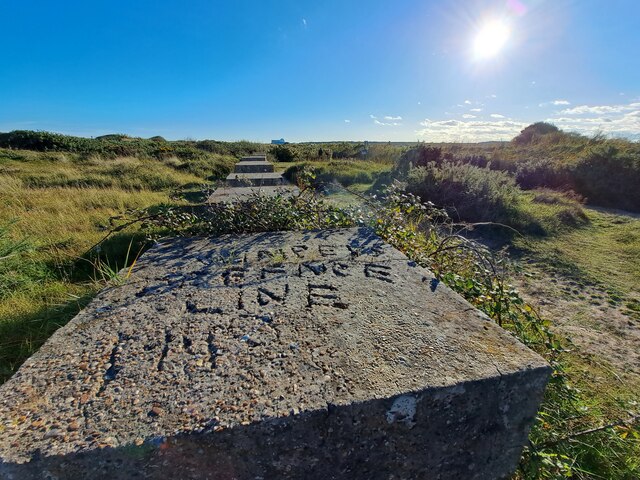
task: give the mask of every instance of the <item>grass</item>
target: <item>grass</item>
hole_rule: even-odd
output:
[[[158,191],[178,188],[185,184],[201,182],[202,178],[181,169],[183,163],[174,161],[170,158],[163,161],[129,157],[106,159],[95,157],[84,159],[76,155],[66,154],[39,154],[35,152],[0,150],[0,175],[11,178],[13,183],[21,187],[32,188],[74,187],[79,188],[114,188],[126,190],[147,190]]]
[[[0,190],[0,225],[11,225],[10,234],[13,241],[28,239],[30,249],[20,255],[18,265],[10,271],[14,280],[11,290],[0,297],[0,381],[7,379],[24,360],[29,356],[58,328],[71,319],[104,284],[94,282],[95,272],[88,260],[78,260],[92,246],[103,238],[109,218],[129,209],[135,209],[170,201],[167,193],[144,191],[131,192],[117,189],[73,188],[34,189]],[[108,264],[123,263],[122,255],[126,249],[127,235],[119,242],[111,241],[101,255]],[[7,274],[1,281],[7,284]]]
[[[0,253],[11,256],[0,264],[0,378],[2,382],[57,329],[74,316],[105,283],[101,280],[105,273],[127,264],[127,251],[130,246],[133,252],[128,260],[132,261],[140,246],[139,237],[124,231],[103,245],[100,255],[87,255],[87,250],[101,240],[109,226],[109,219],[124,212],[175,201],[172,194],[175,189],[204,182],[203,178],[151,159],[122,158],[102,161],[97,158],[83,160],[72,155],[0,150],[0,233]]]
[[[618,292],[631,300],[640,298],[640,223],[640,217],[593,209],[584,209],[588,221],[577,228],[559,230],[556,235],[544,238],[514,238],[514,245],[536,261],[565,276],[583,282],[600,284],[612,292]]]
[[[547,237],[554,237],[573,230],[579,227],[587,226],[590,220],[580,202],[561,193],[546,189],[524,191],[520,194],[518,205],[518,214],[519,218],[515,226],[520,226],[522,232],[534,235],[537,241]]]

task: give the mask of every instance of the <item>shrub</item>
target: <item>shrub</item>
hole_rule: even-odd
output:
[[[629,151],[621,152],[614,146],[608,145],[593,147],[586,155],[578,161],[574,169],[576,191],[587,198],[589,202],[608,207],[617,208],[634,211],[640,211],[640,154]]]
[[[441,164],[443,160],[442,149],[438,147],[432,147],[421,144],[416,147],[405,152],[398,160],[394,168],[394,173],[400,177],[406,176],[413,167],[426,166],[429,164]]]
[[[292,162],[296,160],[296,156],[292,150],[285,145],[276,145],[271,148],[269,153],[274,156],[277,162]]]
[[[574,187],[574,181],[571,171],[569,167],[549,158],[542,158],[526,161],[516,162],[516,181],[523,189],[531,189],[540,187],[551,188],[566,190]]]
[[[45,152],[68,152],[81,154],[87,157],[98,157],[106,158],[125,157],[154,158],[161,159],[173,156],[183,160],[212,159],[212,154],[238,157],[262,149],[263,145],[247,141],[229,142],[212,141],[208,140],[198,142],[194,141],[167,141],[160,137],[153,137],[149,139],[130,137],[120,134],[111,134],[91,139],[47,132],[23,131],[14,131],[7,133],[0,133],[0,148],[31,150]]]
[[[520,134],[513,139],[514,144],[524,145],[534,143],[544,136],[561,132],[559,128],[546,122],[538,122],[524,128]]]
[[[518,208],[520,191],[512,177],[506,173],[468,165],[445,163],[439,166],[434,163],[430,163],[425,166],[412,169],[407,178],[408,185],[407,190],[423,199],[444,207],[454,216],[462,220],[473,222],[496,222],[512,225],[520,223],[515,220],[518,215]]]

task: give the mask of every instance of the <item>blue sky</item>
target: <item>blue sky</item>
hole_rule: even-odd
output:
[[[416,0],[360,1],[336,0],[315,1],[115,0],[2,0],[0,6],[2,58],[0,62],[0,131],[19,129],[47,130],[87,136],[116,132],[145,137],[161,135],[169,139],[198,138],[267,140],[283,137],[290,141],[324,140],[463,141],[510,139],[527,124],[545,119],[565,129],[589,134],[601,132],[638,138],[640,133],[640,2],[636,0],[564,0],[443,1]],[[495,39],[495,31],[502,29],[505,35]]]

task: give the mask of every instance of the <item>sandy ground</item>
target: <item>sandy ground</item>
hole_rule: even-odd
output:
[[[528,270],[533,276],[521,276],[516,279],[516,284],[528,301],[534,305],[539,307],[543,316],[552,321],[554,331],[570,339],[578,353],[596,363],[618,380],[628,385],[640,385],[640,319],[624,313],[623,306],[612,301],[604,290],[596,286],[580,286],[577,282],[546,272],[538,266],[530,264]]]

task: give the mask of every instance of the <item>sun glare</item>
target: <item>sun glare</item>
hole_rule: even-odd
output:
[[[503,49],[509,38],[511,32],[509,27],[504,21],[498,20],[492,20],[482,25],[479,30],[474,40],[473,49],[475,58],[479,60],[488,59],[494,57]]]

